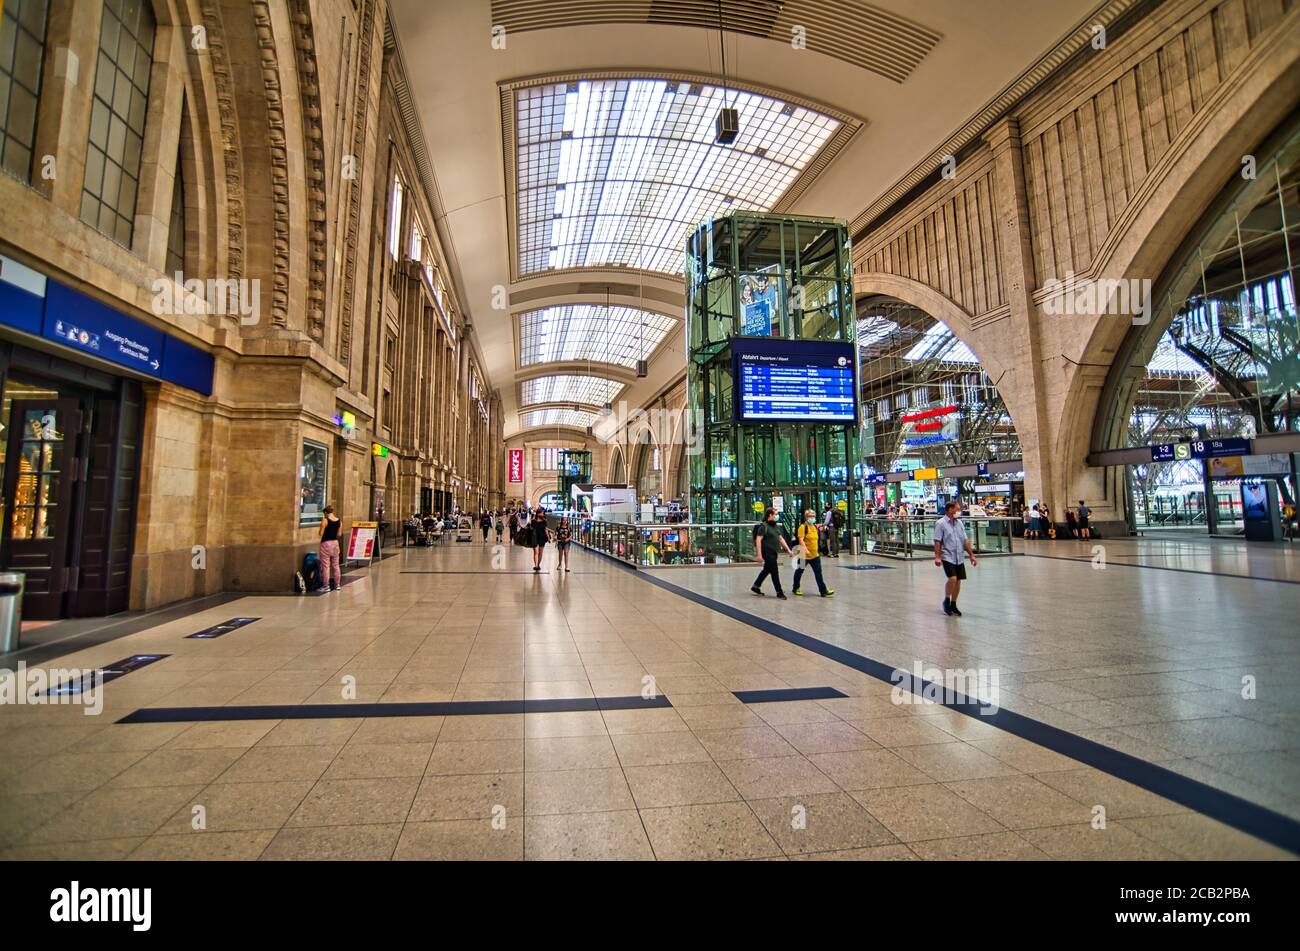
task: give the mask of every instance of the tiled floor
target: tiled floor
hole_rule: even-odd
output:
[[[89,667],[147,651],[172,655],[106,686],[104,713],[91,718],[78,706],[0,706],[0,855],[6,858],[797,859],[1148,858],[1287,857],[1287,853],[1128,783],[941,706],[892,703],[890,686],[668,591],[595,556],[574,552],[572,574],[529,572],[527,551],[511,547],[495,571],[490,548],[463,545],[411,550],[374,568],[372,576],[325,598],[249,597],[64,657],[47,667]],[[827,569],[838,598],[778,601],[750,596],[751,571],[737,568],[662,571],[657,576],[889,664],[1000,668],[1001,706],[1062,726],[1293,815],[1300,814],[1296,628],[1300,586],[1038,558],[989,559],[973,570],[959,622],[940,614],[938,570],[924,563],[861,572]],[[630,696],[640,695],[649,676],[672,708],[551,713],[116,724],[138,708]],[[831,685],[846,698],[742,705],[730,691]],[[188,640],[184,636],[239,614],[263,618],[216,640]],[[1258,700],[1240,700],[1242,673],[1256,676]]]

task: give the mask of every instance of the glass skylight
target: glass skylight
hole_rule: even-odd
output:
[[[611,401],[625,387],[622,382],[597,376],[569,374],[558,374],[526,380],[521,385],[522,396],[521,405],[526,406],[550,402],[579,403],[600,406]]]
[[[520,367],[555,361],[585,361],[614,364],[632,368],[640,357],[648,358],[673,328],[674,321],[660,314],[629,307],[582,304],[550,307],[520,315]]]
[[[585,428],[592,425],[599,415],[595,412],[577,411],[571,409],[549,408],[541,410],[534,410],[521,414],[521,423],[523,428],[528,428],[561,425]]]
[[[939,355],[944,363],[979,364],[979,360],[962,340],[951,333],[947,326],[937,320],[902,358],[908,361],[922,361]]]
[[[602,79],[524,87],[515,92],[517,165],[518,269],[521,276],[553,269],[624,266],[675,275],[683,272],[685,238],[693,225],[734,209],[769,211],[806,165],[840,128],[839,120],[805,108],[741,90],[706,84],[648,79]],[[739,111],[740,134],[731,145],[714,144],[716,117],[725,104]]]

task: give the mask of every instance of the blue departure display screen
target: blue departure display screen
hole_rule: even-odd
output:
[[[791,421],[856,423],[855,364],[852,344],[848,342],[737,338],[732,341],[736,415],[741,421]]]

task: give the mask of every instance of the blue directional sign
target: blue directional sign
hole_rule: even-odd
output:
[[[6,257],[0,256],[0,324],[134,371],[145,376],[176,384],[209,396],[212,391],[214,358],[202,349],[129,316],[89,296],[49,278]]]
[[[788,421],[856,422],[855,360],[852,343],[833,341],[799,341],[779,339],[738,339],[733,340],[733,370],[737,397],[735,401],[737,418],[744,421]]]

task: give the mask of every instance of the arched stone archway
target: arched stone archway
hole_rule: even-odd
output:
[[[1296,113],[1300,74],[1300,39],[1290,34],[1251,54],[1251,65],[1235,75],[1231,95],[1222,95],[1212,108],[1202,110],[1170,146],[1164,161],[1151,170],[1139,199],[1109,235],[1087,277],[1149,281],[1154,301],[1160,299],[1203,219],[1243,169],[1243,159],[1254,152]],[[1117,503],[1123,496],[1123,470],[1089,469],[1085,463],[1090,452],[1104,449],[1104,430],[1120,368],[1114,362],[1127,356],[1126,340],[1134,329],[1132,319],[1118,315],[1099,315],[1086,322],[1041,317],[1055,333],[1066,378],[1054,447],[1060,465],[1057,492],[1066,499],[1103,497]]]

